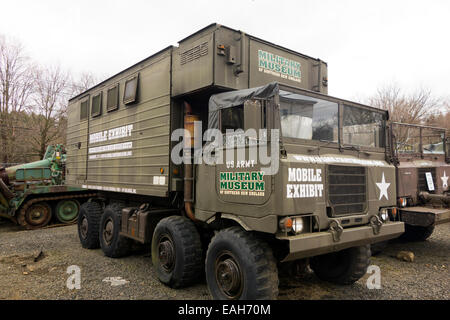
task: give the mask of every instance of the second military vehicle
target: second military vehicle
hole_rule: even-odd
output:
[[[178,47],[169,47],[108,79],[68,101],[68,131],[67,184],[98,191],[100,196],[92,198],[81,207],[78,228],[80,242],[84,248],[101,248],[106,256],[116,258],[128,254],[133,241],[151,246],[153,266],[160,281],[175,288],[192,284],[206,271],[207,286],[214,299],[274,299],[278,293],[278,266],[310,258],[310,266],[321,279],[341,284],[350,284],[363,277],[369,264],[371,243],[398,237],[405,230],[402,222],[390,221],[389,216],[395,214],[396,198],[395,167],[389,163],[389,148],[386,130],[387,112],[327,95],[326,63],[221,25],[213,24],[181,41]]]
[[[405,223],[405,234],[401,236],[409,240],[426,240],[433,232],[436,225],[450,222],[450,192],[449,188],[450,164],[450,157],[445,129],[421,125],[398,123],[392,123],[392,143],[394,147],[394,159],[397,169],[397,194],[400,219]]]
[[[29,229],[35,229],[44,227],[51,222],[52,218],[58,223],[67,224],[74,222],[78,216],[80,204],[96,193],[88,193],[85,189],[70,187],[64,185],[65,177],[65,167],[66,155],[63,145],[49,145],[42,160],[5,168],[0,168],[0,217],[6,218],[23,227]]]

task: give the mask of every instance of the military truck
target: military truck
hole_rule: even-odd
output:
[[[370,243],[395,238],[405,231],[403,223],[388,220],[396,212],[395,167],[387,161],[389,154],[386,130],[387,112],[327,95],[327,66],[324,62],[221,25],[213,24],[180,41],[178,47],[169,47],[102,82],[70,100],[68,110],[68,131],[67,184],[98,191],[100,195],[81,206],[78,229],[81,246],[91,249],[100,247],[106,256],[116,258],[128,254],[134,241],[151,247],[153,266],[160,282],[175,288],[191,285],[205,272],[209,291],[214,299],[274,299],[278,293],[278,267],[296,264],[310,257],[310,266],[321,279],[342,284],[351,284],[364,275],[370,259]]]
[[[44,227],[53,220],[58,223],[67,224],[75,222],[78,216],[80,204],[96,193],[90,193],[85,189],[69,187],[64,185],[65,175],[65,166],[66,156],[64,147],[58,144],[48,146],[46,151],[42,160],[5,168],[0,168],[0,217],[8,219],[27,229],[35,229]]]
[[[391,124],[394,149],[394,159],[397,169],[397,193],[400,219],[405,223],[405,232],[402,237],[409,240],[425,240],[431,236],[436,225],[450,222],[450,196],[448,176],[450,175],[450,152],[445,129],[421,125],[407,124],[395,122]]]

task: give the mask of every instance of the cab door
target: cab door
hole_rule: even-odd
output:
[[[222,132],[224,141],[222,150],[223,152],[223,162],[216,165],[216,192],[219,199],[225,202],[232,203],[259,204],[263,204],[269,199],[272,192],[273,180],[273,176],[265,174],[263,168],[267,166],[261,163],[259,155],[260,148],[270,148],[266,142],[267,136],[261,135],[260,129],[267,129],[268,119],[267,104],[266,100],[252,100],[247,101],[242,105],[221,110],[219,117],[220,128]]]

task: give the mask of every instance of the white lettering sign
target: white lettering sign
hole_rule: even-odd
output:
[[[133,129],[133,125],[126,125],[124,126],[123,126],[95,133],[90,134],[89,137],[89,144],[92,144],[106,141],[111,140],[127,137],[130,137]]]
[[[287,198],[304,198],[323,197],[323,184],[319,183],[315,183],[311,184],[286,184]],[[322,182],[322,170],[317,168],[288,168],[288,182]]]
[[[378,160],[369,160],[350,158],[341,157],[323,156],[306,156],[294,155],[294,158],[298,161],[310,163],[338,163],[357,164],[367,166],[388,166],[385,162]]]
[[[429,191],[433,191],[435,190],[432,174],[431,172],[427,172],[425,173],[428,187]]]

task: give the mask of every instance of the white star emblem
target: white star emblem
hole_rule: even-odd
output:
[[[380,183],[376,183],[377,187],[379,188],[380,192],[379,200],[381,200],[383,196],[386,197],[387,200],[389,200],[387,190],[390,185],[390,183],[386,183],[384,173],[383,171],[382,178],[382,179]]]
[[[441,177],[443,185],[443,189],[446,189],[448,186],[448,178],[450,177],[446,176],[446,172],[444,170],[444,175]]]

